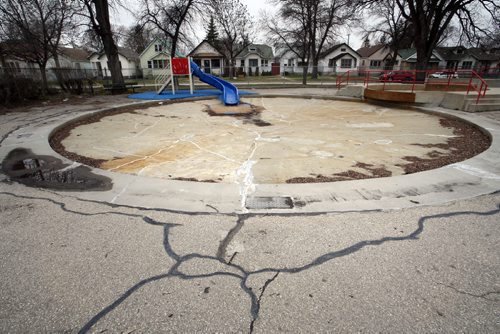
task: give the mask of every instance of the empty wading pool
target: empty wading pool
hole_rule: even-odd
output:
[[[462,121],[408,109],[371,105],[366,103],[317,99],[256,97],[244,99],[245,105],[221,109],[219,101],[214,99],[159,105],[143,109],[131,109],[95,116],[61,129],[52,137],[51,144],[59,152],[72,159],[110,171],[167,179],[222,183],[263,184],[327,182],[400,175],[435,168],[468,158],[481,152],[489,146],[489,138],[476,127]]]

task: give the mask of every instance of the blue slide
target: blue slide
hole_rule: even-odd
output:
[[[191,60],[190,65],[192,74],[199,78],[203,82],[208,84],[222,91],[222,98],[225,105],[239,105],[239,95],[237,87],[230,83],[215,76],[205,73],[201,70],[197,64],[192,61]]]

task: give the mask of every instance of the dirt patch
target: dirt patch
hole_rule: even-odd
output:
[[[224,106],[223,104],[211,105],[205,105],[205,109],[203,111],[208,113],[211,116],[230,116],[235,117],[242,120],[244,124],[252,124],[260,127],[271,126],[272,124],[261,119],[261,113],[265,110],[263,107],[245,103],[242,103],[236,106]]]
[[[440,122],[441,126],[453,129],[453,134],[457,137],[449,138],[446,143],[436,144],[422,144],[416,143],[412,145],[430,148],[434,147],[446,151],[446,153],[441,151],[434,150],[427,154],[426,157],[408,156],[402,158],[410,163],[406,164],[396,165],[403,168],[406,174],[416,173],[421,171],[433,169],[468,159],[486,150],[491,144],[490,138],[474,125],[455,119],[440,118]]]

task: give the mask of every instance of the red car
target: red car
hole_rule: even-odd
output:
[[[392,72],[387,72],[380,75],[378,80],[384,82],[387,81],[401,82],[406,81],[413,81],[415,80],[415,76],[414,72],[408,71],[390,71]]]

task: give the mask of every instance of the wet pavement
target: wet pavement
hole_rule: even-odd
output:
[[[240,194],[235,191],[236,204],[222,213],[225,185],[205,183],[206,189],[189,186],[198,182],[168,181],[169,185],[145,177],[129,181],[130,175],[92,170],[84,177],[110,176],[112,190],[66,191],[27,186],[15,181],[13,175],[0,174],[0,252],[1,256],[0,331],[5,332],[252,332],[441,332],[469,332],[496,333],[500,331],[500,257],[497,247],[500,241],[500,201],[498,181],[500,177],[490,151],[496,144],[494,136],[492,147],[474,160],[427,172],[391,178],[342,182],[328,185],[330,195],[365,190],[362,194],[373,198],[358,201],[358,209],[346,199],[331,200],[336,206],[312,197],[299,200],[292,196],[294,209],[278,212],[272,210],[240,212]],[[22,161],[24,170],[43,173],[41,167],[54,166],[54,170],[70,170],[81,167],[54,153],[46,155],[48,136],[63,118],[74,118],[99,108],[108,108],[131,102],[119,97],[100,97],[81,103],[64,103],[0,116],[0,150],[3,160],[11,151],[17,153],[11,161]],[[493,112],[464,116],[496,135],[499,115]],[[292,186],[307,194],[316,184],[300,184],[283,187],[267,186],[266,191],[274,197],[281,192],[285,198]],[[397,183],[415,182],[401,198],[394,197],[393,208],[385,207],[391,194],[401,190]],[[136,185],[136,196],[120,203],[120,197]],[[451,173],[462,172],[461,185],[453,185]],[[180,210],[177,194],[193,201],[183,203],[189,210]],[[432,191],[436,199],[424,206]],[[426,194],[421,191],[425,185],[434,185]],[[153,199],[148,189],[158,192]]]

